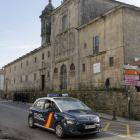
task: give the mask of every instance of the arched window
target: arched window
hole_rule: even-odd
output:
[[[70,67],[70,70],[75,70],[75,65],[72,63]]]
[[[58,73],[58,69],[56,67],[54,70],[54,73]]]

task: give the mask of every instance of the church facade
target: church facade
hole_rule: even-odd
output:
[[[122,66],[133,62],[135,57],[139,57],[140,51],[139,42],[140,44],[140,8],[129,5],[112,0],[63,0],[62,4],[55,9],[52,5],[50,0],[49,3],[45,8],[40,16],[41,20],[41,35],[42,39],[41,46],[25,55],[6,65],[3,67],[6,71],[4,88],[6,91],[23,90],[58,90],[83,89],[104,88],[106,77],[110,76],[111,87],[123,87],[123,72]]]

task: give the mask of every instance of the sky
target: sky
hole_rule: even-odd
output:
[[[39,17],[47,4],[49,0],[0,0],[0,51],[0,68],[1,68],[11,62],[31,51],[41,46],[41,36],[40,38],[41,32],[41,22]],[[118,0],[118,1],[126,3],[140,7],[140,0]],[[62,0],[52,0],[52,3],[55,8],[59,6],[60,6]]]

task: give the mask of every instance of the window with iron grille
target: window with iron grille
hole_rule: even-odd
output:
[[[67,16],[64,16],[62,19],[62,29],[66,29],[67,27]]]
[[[22,67],[22,62],[21,64],[21,69]]]
[[[14,85],[16,81],[16,80],[15,78],[14,81]]]
[[[44,52],[42,55],[42,60],[44,60]]]
[[[84,49],[86,49],[87,45],[88,44],[84,43]]]
[[[93,38],[93,54],[97,54],[99,50],[99,37],[97,36]]]
[[[58,73],[58,69],[56,67],[54,70],[54,73]]]
[[[26,66],[28,66],[28,59],[26,62]]]
[[[85,64],[83,64],[83,72],[85,72]]]
[[[11,72],[11,67],[10,69],[10,74]]]
[[[50,56],[50,51],[48,51],[48,59]]]
[[[75,70],[75,65],[72,63],[70,67],[70,70]]]
[[[26,83],[28,80],[28,75],[26,75]]]
[[[21,78],[21,84],[22,82],[22,76]]]
[[[49,79],[50,75],[50,74],[49,71],[47,76]]]
[[[35,58],[35,63],[36,61],[36,56]]]
[[[114,58],[112,57],[109,58],[110,62],[110,67],[113,67],[114,65]]]
[[[36,81],[36,74],[34,74],[34,81]]]

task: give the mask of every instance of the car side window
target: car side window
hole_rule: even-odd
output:
[[[45,110],[49,108],[51,108],[51,101],[50,100],[46,100],[44,107]]]
[[[45,100],[40,100],[38,101],[34,104],[35,109],[36,108],[43,109],[44,107]]]
[[[53,102],[52,101],[53,110],[57,112],[61,112],[60,111],[57,105]]]

